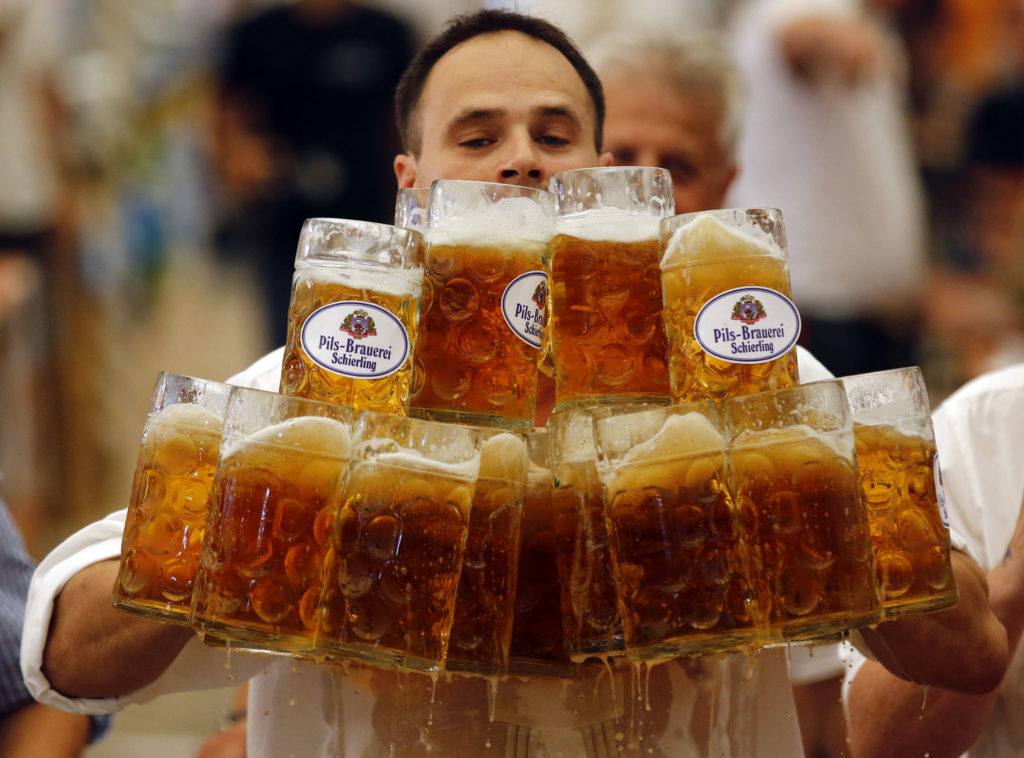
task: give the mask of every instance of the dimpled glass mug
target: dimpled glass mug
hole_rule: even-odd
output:
[[[941,609],[956,603],[958,596],[951,565],[949,521],[946,512],[927,392],[919,367],[908,367],[841,378],[851,406],[864,502],[867,507],[887,618]]]
[[[193,592],[206,526],[211,490],[221,444],[223,420],[231,387],[221,383],[165,372],[157,378],[143,434],[124,530],[119,571],[113,591],[113,606],[141,615],[182,623],[189,623]]]

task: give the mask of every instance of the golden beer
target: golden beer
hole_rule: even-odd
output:
[[[551,338],[555,361],[556,406],[559,410],[613,400],[670,402],[667,359],[667,346],[661,314],[662,298],[656,216],[600,216],[559,221],[551,252],[552,287]],[[635,239],[627,235],[635,231]]]
[[[612,552],[619,579],[627,651],[635,658],[654,659],[734,648],[754,641],[755,621],[751,600],[752,587],[747,555],[740,534],[727,479],[725,443],[713,405],[676,406],[670,411],[646,411],[596,422],[602,455],[602,475],[606,483]]]
[[[480,469],[470,513],[467,541],[460,574],[446,669],[496,674],[507,669],[512,628],[523,499],[528,463],[526,444],[522,437],[501,432],[487,438],[482,446]]]
[[[552,228],[552,197],[545,191],[512,185],[458,180],[439,180],[432,185],[426,233],[426,274],[419,335],[415,351],[411,407],[414,416],[479,425],[527,428],[533,424],[538,367],[547,312],[548,282],[545,268]]]
[[[419,233],[380,224],[332,219],[308,219],[302,230],[293,279],[287,338],[282,366],[280,393],[342,404],[355,408],[402,414],[407,410],[412,369],[411,349],[417,331],[423,270]]]
[[[548,461],[548,431],[541,428],[527,433],[531,459],[523,505],[520,555],[518,564],[512,639],[510,645],[510,671],[515,674],[535,673],[565,676],[571,672],[571,662],[565,648],[562,618],[561,594],[558,578],[557,542],[552,494],[553,480]]]
[[[821,637],[878,620],[881,608],[867,518],[860,500],[858,474],[852,454],[844,452],[836,434],[815,434],[808,428],[795,427],[743,432],[733,442],[731,454],[732,485],[741,525],[751,553],[751,575],[756,606],[761,618],[760,640],[765,643]]]
[[[446,431],[424,429],[425,421],[363,414],[358,422],[358,439],[341,494],[341,507],[327,571],[328,582],[323,599],[324,610],[316,645],[319,654],[426,670],[438,670],[445,662],[480,458],[478,434],[467,428],[435,423],[433,427],[451,427]],[[420,443],[434,435],[449,434],[444,443],[458,449],[459,459],[438,460],[428,457],[430,445]]]
[[[348,424],[333,418],[301,416],[274,423],[250,435],[233,436],[226,442],[214,488],[214,501],[195,598],[195,616],[200,630],[237,647],[308,655],[312,649],[322,586],[321,573],[336,509],[336,490],[344,470],[350,442]]]
[[[936,455],[935,445],[930,436],[909,434],[894,424],[855,424],[854,429],[864,502],[868,512],[879,577],[884,599],[886,616],[892,617],[942,608],[954,604],[958,596],[951,568],[949,529],[939,509],[933,465]]]
[[[669,372],[674,402],[685,402],[726,397],[793,386],[799,382],[795,346],[800,328],[799,316],[792,303],[787,259],[783,248],[764,233],[757,232],[754,223],[771,224],[774,217],[781,228],[781,215],[776,211],[742,211],[733,210],[680,215],[662,222],[662,277],[665,327],[669,346]]]
[[[473,244],[430,244],[427,254],[427,285],[430,291],[429,303],[425,300],[415,356],[414,393],[410,405],[431,419],[527,426],[533,423],[541,332],[546,314],[547,280],[543,273],[547,243],[519,244],[512,248],[499,242],[482,240]],[[528,304],[516,303],[512,307],[532,312],[523,323],[532,342],[528,342],[509,327],[503,302],[506,290],[516,279],[534,283]]]
[[[144,431],[123,536],[120,567],[113,594],[113,605],[139,614],[187,623],[206,525],[210,493],[220,449],[222,429],[222,413],[194,403],[183,402],[165,406],[150,415]]]

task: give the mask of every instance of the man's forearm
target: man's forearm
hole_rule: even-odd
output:
[[[111,592],[118,570],[118,561],[111,560],[91,565],[72,577],[56,599],[43,661],[43,671],[53,688],[70,697],[98,698],[125,695],[154,681],[170,664],[193,635],[189,628],[154,621],[116,610],[111,604]]]
[[[32,702],[0,719],[0,756],[7,758],[78,758],[89,741],[91,726],[90,717],[80,714],[66,713],[38,703]]]
[[[1006,630],[990,606],[986,576],[973,560],[958,551],[953,551],[952,562],[960,599],[952,608],[937,613],[912,616],[882,623],[874,630],[863,630],[863,638],[879,662],[895,676],[918,685],[933,686],[975,695],[990,692],[998,686],[1005,671],[1008,659],[1008,643]]]

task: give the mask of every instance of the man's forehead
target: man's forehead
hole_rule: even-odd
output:
[[[460,112],[470,109],[492,109],[501,107],[505,99],[501,93],[513,90],[530,95],[539,107],[578,109],[583,117],[593,117],[593,106],[583,80],[569,61],[555,48],[547,43],[519,32],[506,30],[477,36],[459,44],[439,59],[428,76],[419,103],[420,112],[434,108],[443,108],[445,120],[455,115],[452,108]]]

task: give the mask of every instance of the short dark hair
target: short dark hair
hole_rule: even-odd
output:
[[[401,78],[395,92],[395,109],[398,128],[404,151],[417,156],[422,148],[422,135],[416,121],[418,106],[427,78],[437,62],[457,45],[481,35],[506,31],[515,31],[551,45],[566,58],[580,76],[591,98],[595,113],[595,148],[601,150],[605,105],[603,91],[597,74],[570,38],[558,27],[540,18],[504,10],[484,10],[473,13],[457,16],[450,20],[446,29],[423,46],[416,54]]]

